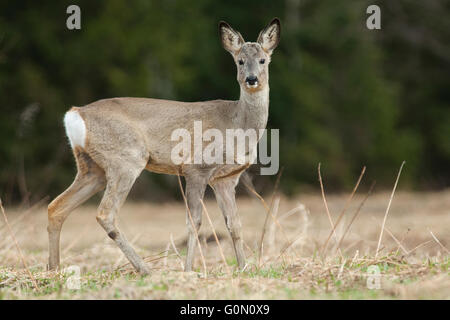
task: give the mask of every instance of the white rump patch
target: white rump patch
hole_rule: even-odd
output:
[[[78,146],[85,147],[86,132],[86,128],[85,123],[77,110],[71,110],[66,113],[64,118],[64,122],[66,133],[68,137],[72,148]]]

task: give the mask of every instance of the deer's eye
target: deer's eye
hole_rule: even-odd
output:
[[[266,63],[265,62],[265,59],[260,59],[259,63],[262,64]]]
[[[239,65],[243,65],[244,63],[245,62],[241,59],[238,60]]]

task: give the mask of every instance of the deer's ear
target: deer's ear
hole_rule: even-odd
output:
[[[223,47],[229,52],[234,55],[235,54],[240,50],[245,41],[240,33],[232,29],[230,25],[223,21],[222,20],[219,24],[219,31]]]
[[[281,29],[280,22],[278,18],[274,18],[260,33],[258,37],[257,42],[262,46],[263,50],[267,52],[270,55],[277,46],[279,42]]]

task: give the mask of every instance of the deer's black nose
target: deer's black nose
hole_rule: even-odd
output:
[[[256,76],[250,76],[246,78],[246,83],[250,84],[248,85],[253,85],[257,83],[258,80]]]

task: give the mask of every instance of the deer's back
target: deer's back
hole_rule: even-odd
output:
[[[237,103],[233,101],[216,100],[193,103],[143,98],[111,98],[97,101],[83,107],[75,108],[85,122],[86,128],[86,150],[95,154],[94,157],[105,158],[109,157],[122,158],[134,157],[138,159],[145,158],[150,159],[155,166],[159,165],[163,167],[170,165],[172,162],[170,158],[172,149],[180,141],[172,141],[171,137],[174,130],[181,128],[186,129],[193,134],[194,121],[202,121],[203,130],[210,128],[216,128],[220,130],[224,130],[233,126],[233,109]]]

